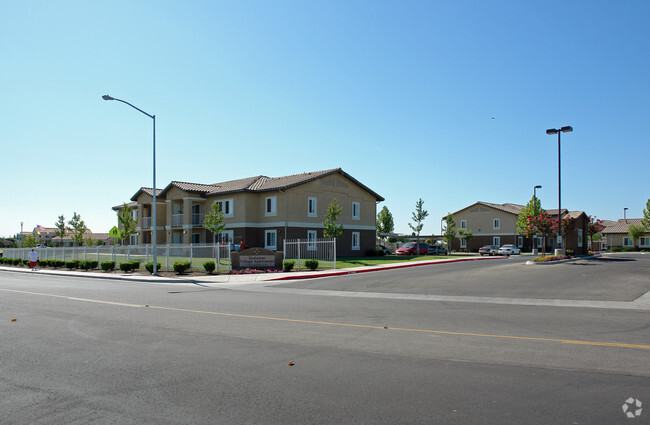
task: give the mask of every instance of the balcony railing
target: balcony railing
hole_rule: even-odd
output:
[[[193,213],[192,216],[192,225],[195,226],[202,226],[204,220],[205,214],[199,213]]]
[[[172,226],[182,226],[183,224],[183,215],[182,213],[180,214],[173,214],[172,217]]]
[[[142,228],[145,229],[151,228],[152,224],[152,217],[142,217]]]

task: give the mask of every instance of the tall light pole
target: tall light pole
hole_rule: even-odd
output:
[[[120,99],[114,98],[108,95],[104,95],[101,97],[105,100],[115,100],[126,104],[139,111],[153,120],[153,200],[152,213],[153,219],[152,228],[153,264],[153,270],[152,275],[157,277],[157,234],[156,205],[157,201],[156,188],[156,161],[155,124],[155,115],[151,115],[131,104],[130,103]]]
[[[570,126],[565,126],[558,129],[547,129],[546,132],[547,135],[551,135],[558,134],[558,234],[558,247],[555,254],[558,255],[564,254],[564,249],[560,248],[564,246],[562,231],[561,216],[561,145],[560,136],[562,132],[572,132],[573,128]]]

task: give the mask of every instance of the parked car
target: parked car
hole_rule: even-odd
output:
[[[392,255],[392,250],[383,245],[377,245],[377,249],[380,249],[382,252],[383,250],[384,255]]]
[[[416,250],[418,255],[427,255],[428,251],[428,245],[425,243],[419,243],[419,247],[417,249],[416,246],[417,244],[414,242],[408,242],[410,243],[405,243],[402,247],[398,248],[396,252],[397,255],[416,255]]]
[[[479,253],[481,256],[486,255],[497,255],[499,248],[499,246],[495,245],[485,245],[479,249]]]
[[[521,253],[521,251],[516,245],[508,244],[507,244],[498,249],[498,255],[508,255],[506,256],[513,255],[517,255]]]
[[[448,253],[447,249],[441,246],[436,245],[434,246],[429,246],[428,251],[428,255],[448,255]]]

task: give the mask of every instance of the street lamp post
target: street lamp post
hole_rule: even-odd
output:
[[[156,205],[157,201],[156,188],[156,149],[155,136],[156,120],[155,115],[151,115],[126,101],[112,97],[108,95],[104,95],[101,97],[105,100],[115,100],[126,104],[139,111],[153,120],[153,189],[152,224],[152,234],[153,256],[153,270],[152,275],[157,276],[157,236]]]
[[[537,207],[536,189],[541,189],[542,187],[541,185],[538,185],[534,186],[534,194],[533,201],[534,215],[537,215],[538,212]],[[537,236],[536,232],[533,236],[532,256],[533,255],[538,255],[537,240]]]
[[[547,129],[546,132],[547,135],[551,135],[558,134],[558,230],[557,234],[558,238],[558,243],[557,248],[555,251],[555,255],[564,255],[564,249],[562,248],[564,244],[562,232],[561,213],[561,145],[560,134],[563,132],[572,132],[573,128],[570,126],[565,126],[558,129]]]

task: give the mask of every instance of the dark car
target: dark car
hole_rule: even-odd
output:
[[[377,249],[382,251],[384,255],[392,255],[392,250],[383,245],[377,245]]]
[[[402,247],[398,248],[396,252],[397,255],[427,255],[428,251],[428,245],[425,243],[419,243],[419,248],[416,248],[417,243],[413,242],[408,242],[410,243],[405,243]]]
[[[448,253],[447,249],[441,246],[429,246],[428,251],[428,255],[448,255]]]
[[[491,256],[497,255],[499,248],[499,246],[495,245],[485,245],[479,249],[479,253],[481,256],[486,255],[493,255]]]

